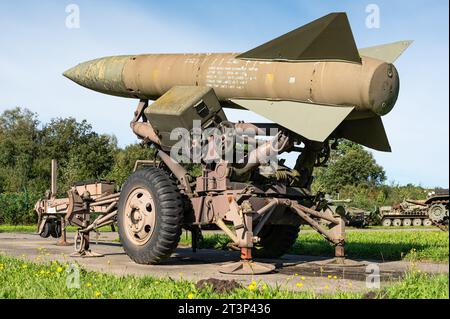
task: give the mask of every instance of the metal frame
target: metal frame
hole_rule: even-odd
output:
[[[193,233],[193,250],[198,246],[198,231],[201,226],[215,224],[238,246],[241,252],[241,262],[221,269],[225,273],[244,274],[273,272],[273,266],[253,262],[252,248],[260,241],[259,235],[266,224],[273,222],[277,211],[289,211],[294,212],[301,224],[308,224],[336,247],[335,252],[337,258],[341,260],[345,257],[345,221],[327,207],[327,201],[321,196],[314,196],[309,192],[314,166],[324,163],[320,159],[324,151],[329,150],[328,144],[318,143],[311,143],[292,133],[283,129],[268,141],[258,142],[258,147],[248,154],[243,165],[234,165],[222,160],[213,165],[203,165],[203,175],[194,180],[182,166],[173,160],[161,147],[158,134],[147,120],[145,112],[149,105],[148,100],[141,100],[136,110],[131,126],[132,130],[142,141],[143,145],[155,147],[161,162],[157,165],[167,168],[178,181],[180,191],[191,201],[193,209],[192,221],[187,226]],[[80,187],[73,187],[68,193],[68,199],[56,200],[56,162],[52,162],[52,196],[48,199],[40,202],[36,205],[40,218],[40,227],[56,216],[61,219],[64,226],[64,235],[61,241],[65,241],[65,232],[66,224],[79,227],[75,240],[75,256],[88,257],[98,257],[89,249],[90,233],[104,226],[115,224],[120,193],[91,193],[87,190],[95,185],[83,185],[86,190],[79,194]],[[275,149],[282,153],[286,151],[301,152],[295,171],[285,167],[271,176],[273,183],[267,184],[255,182],[249,183],[245,181],[264,161],[269,148]],[[251,123],[227,123],[239,129],[252,129],[257,133],[263,133],[269,124],[260,125]],[[56,214],[49,208],[62,204],[63,208]],[[151,161],[140,161],[135,165],[135,170],[142,164],[151,164]],[[92,221],[90,216],[94,213],[99,213],[99,217]],[[291,187],[289,181],[297,180],[297,187]],[[301,148],[297,146],[302,143],[306,146]],[[221,125],[210,121],[211,125]]]

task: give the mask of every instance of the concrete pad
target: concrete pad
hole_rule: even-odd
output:
[[[140,276],[150,276],[160,278],[184,279],[194,281],[212,278],[227,280],[235,279],[246,286],[253,280],[260,281],[272,286],[280,286],[287,289],[299,291],[313,291],[317,293],[331,293],[339,291],[354,292],[366,292],[366,266],[340,268],[318,265],[325,258],[307,256],[287,255],[282,259],[266,261],[276,265],[277,269],[273,274],[253,276],[246,276],[226,275],[219,273],[218,268],[222,265],[239,260],[239,253],[230,251],[208,250],[202,250],[194,254],[190,248],[180,247],[172,257],[160,265],[153,266],[139,265],[132,262],[124,252],[120,244],[114,241],[117,237],[117,233],[101,233],[98,244],[93,242],[91,246],[93,251],[105,255],[101,258],[73,258],[68,256],[73,252],[73,247],[57,247],[55,239],[43,239],[37,235],[31,234],[21,234],[1,233],[0,238],[0,253],[36,262],[43,263],[55,260],[62,262],[70,262],[75,261],[87,270],[103,272],[121,276],[131,275]],[[401,261],[379,263],[381,262],[365,262],[378,266],[380,270],[381,287],[389,284],[391,279],[399,278],[404,272],[413,267],[422,271],[432,273],[449,273],[449,264],[418,263],[414,264]]]

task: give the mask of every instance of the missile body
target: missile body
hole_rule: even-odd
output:
[[[398,98],[400,84],[398,72],[393,63],[412,42],[404,41],[358,50],[347,17],[345,13],[332,13],[242,54],[230,53],[200,54],[155,54],[120,56],[103,58],[83,63],[65,72],[65,76],[84,87],[110,95],[155,101],[164,95],[166,99],[177,101],[176,97],[170,96],[173,87],[212,88],[223,107],[235,107],[250,110],[312,141],[323,142],[332,135],[338,138],[345,138],[374,149],[385,151],[391,150],[381,118],[392,110]]]
[[[317,62],[287,62],[242,60],[237,58],[238,54],[229,54],[166,54],[108,57],[84,63],[65,72],[65,76],[84,87],[107,94],[123,97],[156,100],[175,86],[205,86],[213,88],[221,101],[236,99],[255,99],[289,101],[338,106],[353,106],[361,115],[373,113],[380,116],[389,113],[395,104],[399,91],[399,77],[396,69],[392,64],[364,56],[361,64],[337,61]]]

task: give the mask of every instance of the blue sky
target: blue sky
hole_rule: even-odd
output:
[[[52,118],[72,116],[79,120],[87,119],[96,131],[116,135],[121,146],[137,141],[129,128],[136,101],[107,96],[84,89],[62,77],[62,72],[80,62],[99,57],[121,54],[176,52],[236,52],[245,51],[331,12],[344,11],[348,13],[358,46],[363,47],[409,39],[415,40],[414,44],[396,63],[402,82],[400,97],[396,107],[384,120],[393,149],[391,154],[373,152],[377,160],[386,169],[389,180],[403,184],[414,183],[429,186],[449,186],[449,38],[448,0],[416,1],[397,0],[384,1],[330,0],[290,1],[232,0],[224,1],[193,0],[187,1],[121,1],[117,0],[77,1],[33,1],[0,1],[0,111],[17,106],[27,107],[38,114],[44,123]],[[73,3],[80,7],[80,29],[69,29],[65,27],[66,6]],[[375,3],[380,9],[381,25],[379,29],[366,28],[366,6]],[[230,120],[263,120],[247,112],[230,112]]]

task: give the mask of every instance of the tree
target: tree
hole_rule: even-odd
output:
[[[60,189],[63,194],[74,182],[86,179],[97,179],[104,178],[109,173],[113,166],[117,149],[117,141],[115,137],[106,135],[100,135],[92,131],[92,126],[85,121],[79,122],[72,118],[64,119],[55,119],[41,128],[36,114],[26,109],[18,108],[6,111],[0,115],[0,192],[18,192],[29,191],[42,193],[49,188],[51,171],[50,164],[52,159],[58,160],[60,168]]]
[[[155,149],[151,148],[144,148],[138,144],[128,146],[123,150],[121,150],[116,153],[115,160],[114,164],[110,173],[108,176],[109,179],[113,180],[120,186],[126,181],[133,171],[135,164],[137,160],[150,160],[154,159],[155,155]]]
[[[29,184],[29,180],[34,177],[34,173],[30,164],[36,159],[38,128],[39,122],[36,114],[26,109],[17,108],[3,112],[0,116],[0,192],[21,190],[25,190]]]
[[[60,169],[60,179],[61,185],[60,189],[65,191],[76,182],[91,179],[100,179],[105,177],[110,171],[114,164],[114,158],[117,151],[117,141],[114,136],[104,135],[100,135],[92,131],[92,126],[85,121],[78,122],[73,118],[55,119],[43,127],[40,132],[39,149],[40,155],[36,165],[38,171],[44,174],[43,179],[50,177],[50,168],[49,164],[52,159],[58,160]]]
[[[372,154],[359,145],[348,141],[342,141],[337,149],[332,152],[328,167],[317,169],[315,176],[316,177],[314,187],[315,189],[331,193],[338,193],[343,187],[348,186],[364,185],[370,187],[381,186],[386,180],[386,175],[384,170],[381,166],[377,164]]]

